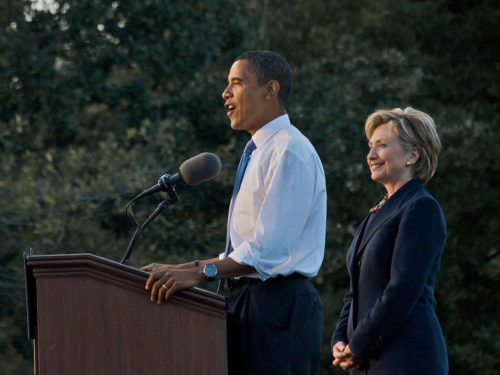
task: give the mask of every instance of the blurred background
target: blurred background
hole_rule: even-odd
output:
[[[438,312],[448,345],[451,375],[498,375],[500,353],[499,306],[500,243],[498,214],[500,207],[500,149],[499,104],[500,36],[498,2],[493,0],[245,0],[163,0],[0,0],[0,370],[5,375],[32,374],[32,345],[26,334],[22,254],[32,248],[36,254],[91,253],[119,261],[136,227],[125,215],[124,207],[132,197],[153,184],[163,173],[175,173],[183,160],[206,150],[221,156],[224,169],[216,180],[197,186],[178,186],[179,201],[148,227],[130,259],[135,268],[151,262],[175,263],[215,256],[225,244],[227,212],[236,166],[249,134],[231,131],[221,97],[231,63],[245,50],[268,49],[283,54],[295,73],[295,85],[289,106],[291,121],[312,141],[324,163],[329,199],[326,255],[320,275],[314,279],[325,304],[325,339],[321,374],[342,374],[331,366],[329,342],[348,285],[344,258],[354,230],[372,205],[384,195],[383,187],[371,181],[365,162],[367,147],[363,129],[364,119],[376,109],[411,106],[429,113],[435,120],[444,146],[438,170],[427,189],[440,201],[447,217],[449,233],[437,287]],[[159,195],[141,200],[133,208],[140,221],[147,217],[162,199]]]

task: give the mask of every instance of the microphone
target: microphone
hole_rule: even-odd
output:
[[[221,162],[218,156],[212,153],[204,152],[185,161],[179,166],[179,172],[173,175],[165,174],[159,178],[158,183],[150,188],[144,191],[134,198],[134,201],[148,195],[161,191],[168,191],[170,187],[180,183],[188,185],[195,185],[214,179],[220,172],[222,167]]]
[[[220,173],[222,165],[219,157],[212,153],[205,152],[191,158],[183,162],[179,168],[179,172],[173,175],[166,174],[161,176],[157,184],[139,194],[130,201],[126,207],[126,211],[129,218],[138,226],[121,261],[122,264],[128,264],[132,252],[137,242],[139,237],[146,227],[152,221],[169,205],[177,202],[178,198],[173,185],[181,183],[188,185],[196,185],[214,178]],[[154,212],[146,219],[141,226],[134,217],[130,208],[132,203],[145,196],[160,191],[167,191],[169,198],[160,203]]]
[[[212,153],[204,152],[183,162],[179,168],[179,173],[175,174],[171,179],[173,184],[178,181],[188,185],[196,185],[214,178],[220,173],[222,165],[218,156]],[[179,177],[175,176],[179,175]]]

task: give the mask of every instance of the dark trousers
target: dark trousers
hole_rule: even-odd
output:
[[[244,278],[231,282],[228,304],[228,353],[229,375],[314,375],[320,365],[323,325],[323,311],[321,298],[309,280],[305,277],[295,274],[288,277],[279,277],[270,279],[264,282],[254,279]]]

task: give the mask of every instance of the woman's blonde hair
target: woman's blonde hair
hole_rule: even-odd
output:
[[[399,108],[378,110],[370,115],[365,122],[365,134],[369,140],[376,128],[384,124],[388,124],[390,130],[399,140],[404,149],[408,151],[413,149],[417,149],[420,155],[419,159],[413,164],[413,177],[425,184],[432,178],[436,169],[438,162],[438,158],[441,148],[441,142],[437,133],[434,121],[427,113],[408,107],[403,110]]]

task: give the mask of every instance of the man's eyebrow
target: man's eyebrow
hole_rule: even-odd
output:
[[[238,77],[233,77],[229,79],[228,80],[229,83],[239,82],[243,82],[244,80],[242,78]]]

